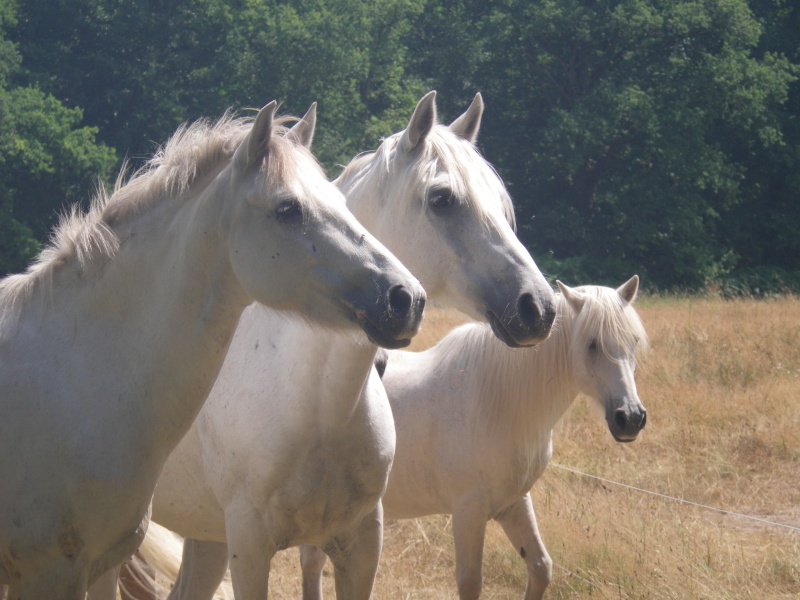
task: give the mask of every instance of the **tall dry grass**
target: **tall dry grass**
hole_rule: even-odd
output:
[[[658,297],[638,299],[637,306],[651,338],[651,355],[636,375],[640,396],[648,409],[648,427],[634,444],[617,445],[581,397],[555,430],[553,462],[532,493],[542,535],[556,566],[547,598],[667,598],[684,599],[793,598],[800,595],[800,532],[655,496],[554,468],[559,465],[647,490],[800,528],[800,300],[793,298],[766,300],[679,299]],[[417,520],[387,523],[384,550],[373,597],[380,599],[456,599],[451,522],[446,515]],[[526,577],[523,564],[495,525],[490,523],[484,559],[484,598],[522,598]],[[293,598],[299,595],[299,570],[295,550],[278,557],[271,579],[271,598]],[[455,315],[434,312],[428,315],[417,349],[429,345],[460,319]],[[325,581],[327,597],[333,598],[331,568],[327,566]]]

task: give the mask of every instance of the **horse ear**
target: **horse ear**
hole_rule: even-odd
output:
[[[272,134],[274,116],[278,103],[274,100],[259,111],[251,130],[242,142],[234,155],[234,163],[240,170],[245,170],[258,161],[262,161],[268,154],[270,141]]]
[[[636,297],[639,285],[639,276],[634,274],[630,279],[619,287],[617,291],[622,298],[624,300],[628,303],[632,303]]]
[[[436,122],[437,112],[435,103],[436,91],[430,91],[420,99],[414,111],[407,127],[402,135],[399,145],[400,149],[406,152],[411,151],[420,145],[426,138],[432,130]]]
[[[565,285],[561,281],[557,280],[556,283],[564,298],[576,313],[580,312],[581,309],[585,302],[584,296],[579,292]]]
[[[310,149],[312,144],[316,122],[316,113],[317,103],[314,102],[303,117],[287,132],[287,137],[291,137],[298,143]]]
[[[474,144],[480,127],[484,106],[481,94],[477,93],[467,111],[460,116],[449,125],[449,130],[456,135]]]

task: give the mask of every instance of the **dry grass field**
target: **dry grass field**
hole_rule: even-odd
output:
[[[800,596],[800,299],[739,300],[644,297],[636,302],[651,339],[651,353],[637,375],[640,396],[648,410],[648,427],[634,444],[618,445],[581,397],[555,430],[553,462],[532,493],[542,535],[556,566],[547,598],[672,599],[794,598]],[[378,599],[457,599],[453,574],[454,558],[450,520],[444,515],[419,520],[387,523],[384,550],[374,595]],[[522,598],[526,578],[522,562],[494,524],[489,525],[484,561],[484,599]],[[271,598],[299,598],[299,570],[296,551],[281,554],[271,575]],[[430,311],[416,349],[430,345],[459,320],[457,315]],[[664,495],[799,528],[781,527],[649,494],[559,469],[555,464]],[[325,581],[327,597],[333,598],[331,568],[327,566]]]

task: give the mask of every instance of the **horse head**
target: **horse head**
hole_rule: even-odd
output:
[[[233,156],[229,187],[229,256],[235,276],[250,298],[276,308],[291,309],[320,324],[342,328],[359,326],[373,343],[392,348],[406,346],[419,329],[426,296],[419,283],[396,258],[357,221],[347,209],[341,192],[327,180],[308,148],[313,137],[316,115],[315,106],[289,130],[274,116],[276,103],[272,102],[261,110]]]
[[[405,130],[386,138],[375,152],[358,157],[347,166],[336,182],[348,198],[348,204],[363,224],[389,247],[420,280],[431,298],[454,307],[479,320],[489,322],[496,336],[512,347],[533,345],[547,338],[555,315],[553,292],[527,251],[515,235],[513,207],[506,189],[496,172],[480,155],[475,145],[483,111],[483,99],[478,93],[469,108],[448,126],[437,124],[436,93],[431,91],[419,101]]]
[[[575,382],[580,391],[601,405],[610,432],[617,442],[632,442],[646,425],[647,413],[639,398],[634,377],[638,357],[647,346],[647,336],[642,324],[632,305],[638,292],[639,277],[635,275],[617,289],[594,286],[571,288],[558,281],[558,286],[574,317],[570,346],[570,355]]]

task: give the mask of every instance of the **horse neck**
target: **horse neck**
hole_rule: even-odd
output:
[[[189,200],[166,199],[115,225],[121,243],[117,253],[96,275],[90,285],[79,281],[64,292],[76,294],[80,306],[75,317],[77,325],[98,340],[105,330],[116,338],[114,368],[119,369],[134,408],[143,412],[152,428],[148,433],[156,447],[168,450],[175,446],[191,424],[210,390],[247,299],[234,277],[227,256],[226,223],[229,219],[225,197],[228,181],[224,174]],[[96,343],[96,349],[87,351],[102,354],[103,346]]]
[[[279,394],[291,399],[291,410],[308,413],[308,419],[333,427],[346,423],[361,398],[361,392],[372,369],[377,348],[359,333],[336,331],[307,322],[297,315],[287,315],[254,303],[242,315],[229,356],[245,362],[251,350],[268,340],[275,348],[270,368],[277,369],[278,378],[267,378],[274,389],[263,390],[265,394]],[[232,377],[241,377],[241,369],[232,369]]]
[[[510,349],[484,329],[482,342],[484,349],[483,356],[476,363],[475,382],[481,392],[475,399],[479,405],[474,412],[480,420],[477,425],[511,440],[516,444],[537,445],[545,438],[549,440],[550,432],[578,395],[578,390],[571,371],[569,349],[573,323],[573,314],[561,296],[557,296],[557,317],[549,338],[535,348]]]

